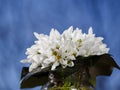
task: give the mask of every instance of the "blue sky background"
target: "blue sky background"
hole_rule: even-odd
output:
[[[34,42],[35,38],[33,35],[33,32],[43,33],[45,34],[49,34],[51,28],[55,28],[59,30],[61,33],[70,26],[74,26],[74,28],[78,27],[83,29],[83,32],[87,32],[88,28],[92,25],[94,32],[97,36],[102,36],[105,38],[104,41],[108,46],[110,49],[110,54],[112,54],[117,63],[120,65],[120,0],[0,0],[0,90],[20,90],[19,85],[21,70],[24,65],[25,67],[25,64],[21,64],[19,61],[22,59],[26,58],[25,52],[27,48],[31,46]],[[116,69],[114,69],[113,73],[110,77],[100,76],[102,77],[97,77],[97,89],[95,90],[120,90],[120,72]],[[39,90],[39,88],[35,88],[33,89],[22,89],[25,90]]]

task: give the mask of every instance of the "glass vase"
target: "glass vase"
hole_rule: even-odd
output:
[[[43,86],[42,86],[41,90],[95,90],[96,78],[91,78],[89,71],[89,68],[87,66],[83,66],[85,67],[82,67],[76,72],[66,77],[60,77],[62,76],[58,74],[60,73],[54,72],[50,72],[49,75],[49,82]]]

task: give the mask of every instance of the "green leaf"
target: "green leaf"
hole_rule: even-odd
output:
[[[42,70],[39,68],[36,69],[31,72],[28,71],[28,67],[24,67],[22,70],[21,80],[20,83],[21,81],[20,86],[22,88],[32,88],[38,86],[40,86],[46,84],[47,81],[48,83],[48,72],[49,68],[42,69]]]
[[[108,54],[104,54],[99,56],[94,56],[93,58],[93,62],[95,62],[93,66],[91,66],[89,70],[90,70],[90,74],[93,78],[94,75],[94,77],[102,75],[106,76],[110,76],[112,74],[113,68],[116,68],[120,70],[120,68],[116,63],[112,57]],[[96,59],[96,63],[95,61]]]

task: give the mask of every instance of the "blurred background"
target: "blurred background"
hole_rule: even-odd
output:
[[[23,66],[27,66],[24,64],[20,63],[20,60],[26,58],[25,51],[26,53],[26,48],[30,47],[34,42],[35,38],[33,34],[33,32],[43,33],[48,35],[51,29],[51,28],[55,28],[59,30],[61,33],[70,26],[82,28],[83,32],[87,33],[89,27],[92,26],[93,29],[96,36],[100,36],[104,37],[104,43],[106,43],[110,49],[110,54],[112,54],[117,63],[120,65],[120,0],[0,0],[0,90],[20,90],[20,82],[21,70]],[[120,71],[116,69],[114,69],[112,75],[109,77],[101,76],[97,77],[97,86],[96,90],[120,90]],[[25,90],[39,90],[39,87],[31,89],[22,89]]]

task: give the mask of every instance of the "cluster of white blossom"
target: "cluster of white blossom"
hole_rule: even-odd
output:
[[[31,63],[29,70],[30,72],[34,69],[38,67],[41,67],[41,69],[51,66],[51,70],[55,70],[56,67],[60,65],[64,68],[68,66],[68,67],[72,67],[74,66],[74,62],[72,61],[76,60],[76,57],[79,56],[87,57],[93,55],[100,55],[106,53],[108,53],[109,50],[110,49],[105,46],[107,45],[102,42],[103,38],[101,37],[95,37],[95,33],[94,35],[91,26],[88,31],[88,34],[84,33],[82,33],[82,30],[78,28],[77,27],[74,31],[73,28],[72,26],[66,30],[61,34],[55,29],[52,29],[50,33],[50,35],[39,34],[35,32],[35,34],[34,32],[35,37],[39,40],[35,41],[35,44],[31,46],[31,47],[27,49],[26,53],[27,55],[27,59],[23,60],[20,61],[23,63]]]

